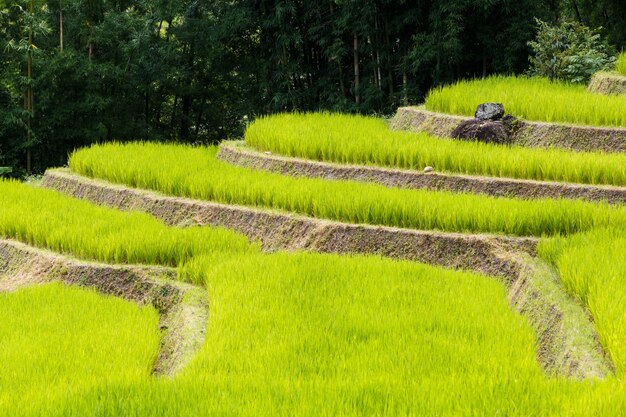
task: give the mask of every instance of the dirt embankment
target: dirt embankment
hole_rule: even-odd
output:
[[[610,95],[618,94],[616,95],[626,94],[626,76],[615,73],[605,72],[599,72],[594,74],[588,87],[589,92]]]
[[[565,294],[555,271],[536,258],[537,239],[484,235],[466,235],[338,223],[282,213],[165,196],[154,192],[132,189],[75,175],[65,170],[47,171],[43,181],[44,186],[97,203],[125,210],[140,210],[151,214],[171,225],[187,225],[192,224],[222,226],[244,233],[251,239],[260,241],[266,250],[308,250],[321,252],[375,254],[394,258],[412,260],[456,269],[471,270],[498,278],[507,285],[511,306],[528,318],[537,333],[538,360],[548,375],[578,378],[600,378],[612,373],[611,363],[603,356],[591,321],[582,307]]]
[[[550,123],[523,121],[520,127],[513,136],[512,143],[516,145],[531,147],[546,148],[554,147],[578,151],[600,151],[612,153],[626,151],[626,128],[595,127],[578,125]],[[421,131],[442,137],[450,137],[453,130],[462,122],[472,118],[428,111],[421,107],[400,107],[391,122],[391,128],[395,130]]]
[[[183,368],[203,344],[208,316],[208,304],[206,291],[201,288],[177,282],[176,271],[170,268],[139,266],[117,266],[86,262],[39,249],[11,240],[0,240],[0,292],[13,291],[23,287],[51,282],[61,282],[68,285],[94,289],[100,293],[117,297],[142,305],[152,305],[160,314],[159,325],[163,333],[160,350],[154,369],[155,375],[172,375]]]
[[[224,142],[219,149],[218,158],[234,165],[280,173],[285,175],[370,182],[374,182],[389,187],[436,190],[482,194],[498,197],[512,197],[524,199],[555,198],[576,199],[614,204],[626,204],[626,187],[594,186],[590,185],[476,176],[456,175],[433,172],[425,173],[417,171],[384,168],[380,167],[338,164],[286,157],[264,153],[236,144]]]

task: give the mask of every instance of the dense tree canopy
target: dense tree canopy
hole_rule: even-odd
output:
[[[401,104],[420,102],[430,87],[457,79],[499,73],[519,73],[528,69],[529,42],[536,34],[535,17],[550,22],[569,18],[593,26],[603,26],[610,41],[619,49],[626,46],[626,7],[622,0],[459,0],[211,0],[34,0],[32,15],[29,0],[0,1],[0,166],[12,166],[17,174],[25,171],[27,150],[32,151],[32,169],[39,172],[49,166],[63,164],[72,149],[98,141],[142,139],[212,142],[241,133],[246,119],[276,111],[326,109],[354,112],[390,114]],[[32,63],[32,75],[28,75],[29,59]]]

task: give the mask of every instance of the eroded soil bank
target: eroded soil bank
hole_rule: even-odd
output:
[[[604,72],[599,72],[594,74],[588,87],[589,92],[608,95],[617,94],[626,94],[626,77],[616,73]]]

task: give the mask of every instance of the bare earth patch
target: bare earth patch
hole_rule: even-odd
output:
[[[250,239],[260,241],[265,250],[307,250],[331,253],[348,253],[375,254],[394,258],[412,260],[462,270],[471,270],[498,278],[508,287],[510,305],[525,316],[535,329],[538,348],[538,361],[549,375],[576,378],[602,378],[612,373],[612,365],[602,352],[592,322],[583,307],[565,293],[555,270],[536,258],[537,239],[486,235],[474,235],[434,232],[333,222],[278,212],[166,196],[155,192],[129,188],[79,176],[65,170],[49,170],[44,177],[43,186],[100,204],[124,210],[139,210],[149,213],[171,225],[209,225],[226,227],[246,234]]]
[[[614,128],[538,122],[522,121],[520,128],[512,135],[512,144],[531,147],[546,148],[554,147],[578,151],[589,151],[622,152],[626,151],[626,128]],[[391,128],[395,130],[421,131],[445,138],[450,137],[452,132],[460,123],[472,119],[469,117],[452,115],[428,111],[422,107],[400,107],[391,122]]]
[[[187,364],[202,345],[205,339],[205,330],[208,317],[208,303],[205,289],[177,282],[176,271],[170,268],[139,266],[117,266],[86,262],[39,249],[11,240],[0,240],[0,292],[14,291],[27,286],[42,284],[55,281],[74,286],[94,289],[100,293],[117,297],[142,305],[152,305],[160,314],[159,325],[163,333],[160,351],[153,370],[156,375],[173,375]]]
[[[498,197],[512,197],[526,199],[553,198],[577,199],[615,204],[626,204],[626,187],[598,186],[579,184],[477,176],[447,174],[435,172],[426,173],[413,170],[406,170],[369,166],[329,163],[263,153],[233,142],[223,142],[219,147],[218,158],[233,165],[279,173],[286,175],[330,179],[351,180],[376,183],[389,187],[416,189],[439,190],[468,193],[483,194]]]

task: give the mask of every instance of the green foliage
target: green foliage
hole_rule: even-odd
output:
[[[618,57],[616,64],[616,71],[620,74],[626,76],[626,52],[622,52]]]
[[[31,187],[17,182],[0,180],[0,236],[14,239],[36,246],[74,255],[81,258],[118,263],[138,263],[177,266],[196,255],[217,252],[254,252],[259,248],[250,245],[245,237],[228,230],[207,228],[170,228],[147,214],[136,212],[121,212],[65,196],[53,191]]]
[[[593,94],[588,92],[584,86],[560,82],[551,82],[545,78],[534,77],[494,76],[483,80],[460,81],[451,85],[431,90],[426,99],[426,106],[428,110],[460,115],[473,116],[478,105],[487,102],[500,102],[504,104],[506,111],[516,116],[527,120],[613,127],[626,127],[626,96]]]
[[[100,296],[93,292],[66,287],[58,283],[18,290],[14,293],[0,293],[0,361],[2,365],[0,373],[0,413],[4,415],[16,415],[20,410],[33,409],[65,401],[68,397],[79,396],[102,385],[117,386],[134,384],[148,380],[160,345],[160,335],[158,329],[158,315],[152,307],[140,308],[136,305],[116,298]]]
[[[540,255],[556,265],[559,269],[564,287],[587,307],[592,315],[602,345],[609,353],[619,375],[623,377],[626,373],[626,346],[623,342],[626,338],[626,278],[626,239],[623,229],[602,229],[584,234],[576,235],[567,239],[555,239],[542,241],[539,248]]]
[[[598,30],[593,30],[577,22],[563,22],[557,27],[537,19],[538,34],[535,40],[528,43],[534,52],[530,59],[531,65],[530,74],[545,77],[551,80],[559,80],[576,83],[586,84],[595,72],[612,68],[615,62],[612,50],[604,43]]]
[[[560,5],[564,17],[582,22],[592,27],[604,26],[603,30],[611,44],[618,46],[619,49],[626,47],[626,31],[623,30],[626,26],[626,3],[622,0],[562,0]]]
[[[525,147],[514,147],[475,142],[444,140],[422,133],[415,133],[391,131],[383,120],[378,118],[325,113],[281,114],[255,120],[245,132],[246,143],[259,150],[290,156],[332,162],[355,164],[365,164],[421,170],[428,165],[440,172],[446,172],[492,176],[626,186],[626,154],[616,154],[572,152],[558,149],[536,149]]]
[[[297,178],[231,166],[216,159],[216,149],[146,143],[97,145],[77,151],[71,156],[69,164],[72,170],[80,174],[141,188],[151,189],[173,195],[233,204],[278,209],[310,216],[356,223],[363,223],[421,229],[466,232],[486,232],[536,236],[573,233],[607,225],[626,225],[626,208],[568,200],[537,200],[527,201],[448,192],[433,192],[424,190],[391,189],[380,185],[348,181],[327,181],[319,179]]]
[[[96,142],[149,138],[153,140],[211,143],[243,133],[243,118],[286,110],[315,110],[322,108],[352,112],[390,114],[400,103],[419,102],[433,83],[448,82],[463,76],[503,71],[518,72],[526,69],[527,43],[534,31],[532,16],[550,19],[557,9],[535,0],[466,1],[442,0],[436,7],[427,2],[321,0],[313,3],[293,0],[269,1],[121,1],[53,0],[35,3],[34,19],[52,30],[45,37],[37,33],[34,40],[39,52],[34,63],[35,112],[32,122],[34,171],[39,173],[49,166],[63,165],[69,151]],[[10,98],[6,113],[0,105],[0,143],[7,158],[1,165],[12,165],[19,175],[25,163],[24,84],[26,73],[23,61],[24,41],[20,45],[27,1],[21,0],[0,7],[0,91],[7,87]],[[63,51],[61,47],[61,14],[63,18]],[[12,38],[14,49],[3,48]]]
[[[8,174],[12,172],[12,168],[10,167],[0,167],[0,176],[6,174]]]

